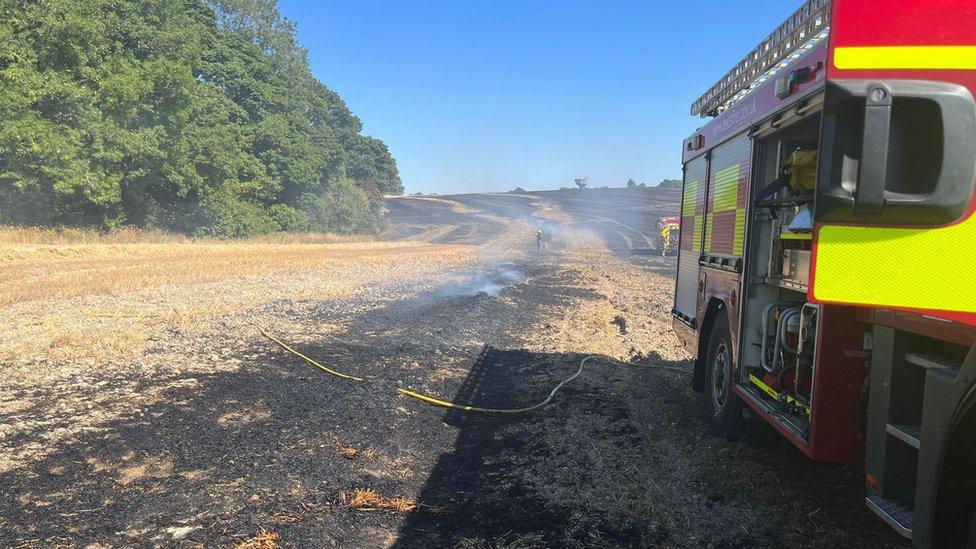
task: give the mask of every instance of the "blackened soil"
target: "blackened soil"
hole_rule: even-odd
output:
[[[371,298],[272,302],[246,314],[279,321],[280,336],[334,368],[370,378],[368,383],[351,383],[327,375],[255,335],[216,330],[185,358],[218,354],[241,361],[239,368],[205,374],[144,374],[136,357],[128,374],[99,380],[96,390],[107,393],[133,386],[157,398],[110,421],[78,432],[0,477],[0,546],[71,547],[232,546],[265,531],[276,535],[280,546],[306,547],[899,547],[905,544],[863,507],[861,466],[816,464],[760,424],[741,442],[712,440],[701,419],[700,402],[685,374],[655,367],[690,368],[690,362],[663,348],[673,344],[666,322],[674,260],[648,257],[607,268],[610,258],[588,265],[555,254],[507,266],[526,275],[498,294],[431,291],[408,299]],[[595,360],[544,409],[527,415],[491,416],[435,408],[396,394],[400,386],[474,406],[517,407],[539,402],[599,342],[615,349],[638,335],[651,343],[633,353],[638,369]],[[64,410],[62,395],[75,390],[69,385],[37,389],[20,418],[59,420],[45,429],[68,429],[83,411]],[[419,501],[420,508],[407,513],[346,508],[342,495],[358,488]],[[13,456],[40,435],[29,429],[2,441]],[[524,204],[512,199],[503,206],[520,216]],[[626,334],[613,319],[626,315]],[[352,459],[342,456],[343,448],[359,451]]]

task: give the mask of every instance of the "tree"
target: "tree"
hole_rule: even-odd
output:
[[[683,182],[679,179],[663,179],[658,185],[658,187],[664,189],[668,189],[681,188]]]
[[[132,225],[198,234],[237,236],[282,230],[373,230],[381,194],[402,193],[397,166],[385,143],[361,134],[362,125],[337,94],[311,76],[305,51],[296,41],[294,24],[280,15],[275,0],[47,0],[36,2],[0,1],[0,223],[86,226],[107,229]]]
[[[637,188],[637,183],[631,178],[627,180],[626,186],[628,189],[632,189]]]
[[[580,191],[586,188],[588,184],[588,177],[583,177],[585,178],[578,178],[574,180],[574,181]]]

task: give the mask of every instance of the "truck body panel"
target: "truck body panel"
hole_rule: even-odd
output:
[[[903,169],[885,179],[884,209],[902,208],[906,215],[885,219],[876,213],[849,217],[845,222],[831,222],[825,212],[819,212],[814,235],[810,299],[822,303],[846,303],[900,308],[976,326],[976,288],[971,284],[976,263],[971,244],[976,238],[976,200],[973,165],[954,166],[947,160],[922,174]],[[945,0],[920,4],[905,0],[836,0],[833,7],[827,76],[831,82],[858,81],[876,82],[905,81],[936,82],[956,85],[968,95],[976,91],[976,4],[967,0]],[[924,182],[925,176],[939,170],[960,169],[952,178],[967,180],[968,190],[962,215],[942,223],[918,223],[923,217],[910,215],[931,195],[954,181]],[[890,123],[897,124],[900,110],[909,113],[900,117],[918,133],[927,121],[923,113],[912,117],[912,110],[921,111],[921,99],[901,101],[895,96]],[[896,126],[888,143],[889,155],[904,158],[915,153],[912,142],[895,142]],[[971,141],[958,144],[973,149],[974,134],[972,124],[958,129],[958,136],[943,128],[946,139]],[[894,171],[898,160],[889,158],[887,171]],[[964,113],[948,113],[958,124]],[[901,176],[917,181],[897,182],[891,180]],[[906,205],[893,205],[892,200],[905,199]]]
[[[682,142],[684,183],[673,325],[680,342],[696,358],[695,389],[709,393],[705,353],[715,318],[728,318],[732,348],[732,393],[809,457],[816,460],[865,463],[866,505],[919,547],[964,543],[976,509],[976,494],[966,489],[976,449],[969,441],[976,426],[976,239],[976,3],[968,0],[809,0],[694,104],[691,112],[715,118]],[[808,185],[799,175],[811,154],[815,160],[815,184]]]

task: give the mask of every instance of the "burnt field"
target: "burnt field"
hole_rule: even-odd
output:
[[[614,190],[410,197],[388,199],[387,226],[379,241],[250,243],[0,243],[8,292],[0,292],[2,382],[0,403],[0,545],[36,547],[209,546],[275,547],[578,547],[889,546],[903,543],[863,506],[860,465],[815,464],[760,424],[742,441],[727,443],[709,438],[686,373],[691,364],[669,332],[674,260],[657,254],[656,216],[676,214],[680,195],[674,191]],[[397,393],[403,387],[459,403],[496,408],[522,407],[539,401],[587,355],[616,358],[633,367],[596,359],[545,408],[521,415],[486,415],[434,407]],[[329,376],[260,336],[255,323],[333,369],[367,379],[359,384]],[[539,253],[533,236],[540,227],[553,237],[549,249]]]

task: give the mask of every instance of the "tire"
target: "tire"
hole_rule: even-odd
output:
[[[968,538],[965,545],[966,549],[972,549],[976,548],[976,512],[974,512],[970,521],[968,532]]]
[[[741,437],[743,418],[741,400],[732,390],[734,367],[730,331],[727,313],[723,310],[717,314],[711,329],[706,353],[705,374],[706,387],[705,396],[705,417],[714,436],[731,440]]]
[[[962,539],[954,540],[952,533],[947,533],[947,536],[940,536],[948,539],[938,540],[945,541],[942,545],[947,547],[952,546],[964,547],[968,549],[976,549],[976,502],[973,501],[973,494],[976,483],[972,478],[968,478],[963,484],[962,489],[958,491],[963,495],[961,501],[957,500],[954,504],[961,509],[960,516],[964,520],[968,517],[969,521],[967,530],[964,522],[961,528],[955,528],[956,531],[962,531],[956,537],[969,533],[963,545]],[[972,458],[974,452],[969,452],[967,455]],[[933,543],[933,546],[941,546],[937,543]]]

